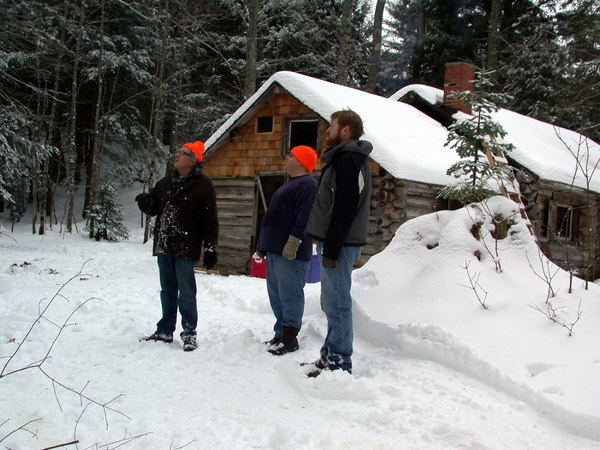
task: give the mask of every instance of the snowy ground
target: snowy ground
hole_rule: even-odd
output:
[[[160,314],[157,269],[149,244],[143,245],[139,229],[133,227],[131,240],[118,243],[96,242],[80,234],[60,234],[58,226],[44,237],[30,234],[29,224],[19,224],[13,233],[3,215],[0,239],[0,356],[10,356],[23,344],[12,360],[0,359],[0,446],[13,449],[42,448],[78,440],[77,448],[188,449],[288,448],[471,449],[600,449],[600,288],[595,284],[586,292],[577,281],[574,294],[566,294],[566,277],[562,271],[552,281],[559,294],[554,300],[561,321],[572,323],[580,300],[582,315],[572,334],[531,307],[545,305],[545,287],[523,256],[533,248],[521,223],[500,246],[503,273],[495,273],[493,260],[469,232],[469,216],[463,210],[418,218],[402,226],[389,248],[354,274],[355,318],[354,375],[334,371],[309,380],[298,363],[316,359],[327,326],[319,305],[319,283],[307,285],[304,325],[300,336],[300,351],[279,358],[266,353],[261,341],[271,337],[272,319],[263,279],[197,273],[199,314],[198,351],[182,352],[179,338],[172,344],[138,342],[139,336],[152,332]],[[484,310],[471,290],[458,285],[467,283],[465,261],[489,294]],[[59,382],[99,403],[110,402],[108,410],[59,386]],[[50,351],[43,366],[5,375],[42,359]],[[29,336],[23,339],[42,309],[50,305]],[[64,321],[68,325],[52,348],[53,340]],[[475,249],[481,250],[481,262],[472,257]]]

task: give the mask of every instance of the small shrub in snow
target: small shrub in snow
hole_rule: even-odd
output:
[[[545,310],[537,306],[527,305],[545,315],[549,320],[560,325],[568,331],[568,335],[572,336],[574,327],[577,323],[582,315],[581,304],[581,300],[580,300],[577,311],[577,315],[575,320],[571,322],[567,322],[566,320],[561,321],[558,316],[558,312],[560,309],[564,309],[564,307],[556,307],[551,301],[547,301],[545,305],[546,306]]]
[[[474,274],[470,274],[469,268],[470,262],[465,262],[465,266],[461,266],[466,272],[469,281],[469,285],[457,283],[458,285],[472,290],[483,309],[487,309],[486,301],[487,299],[488,291],[485,291],[479,283],[479,279],[481,272]]]
[[[501,214],[495,214],[492,218],[492,222],[494,225],[494,229],[490,233],[495,240],[500,240],[505,239],[508,235],[509,230],[515,223],[514,219],[510,218],[506,218]]]
[[[109,184],[105,183],[100,186],[96,195],[95,203],[89,208],[87,220],[86,229],[89,233],[90,238],[94,238],[97,240],[103,239],[111,241],[116,241],[126,239],[129,237],[127,228],[123,224],[123,217],[118,204],[118,196],[115,189]]]
[[[481,227],[483,226],[483,222],[479,221],[475,222],[474,222],[470,230],[471,233],[476,240],[481,240]]]

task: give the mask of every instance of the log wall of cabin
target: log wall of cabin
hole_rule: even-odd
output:
[[[372,256],[382,251],[391,241],[399,227],[406,221],[422,215],[431,213],[445,208],[445,202],[436,197],[442,186],[398,179],[393,176],[379,166],[373,176],[373,189],[369,222],[368,244],[362,250],[361,258],[358,265],[362,265]]]
[[[567,185],[539,179],[533,175],[521,169],[517,177],[521,191],[521,196],[526,206],[526,211],[535,231],[540,247],[545,255],[555,263],[565,270],[576,270],[579,276],[594,280],[600,277],[600,207],[600,195]],[[573,229],[571,238],[559,237],[556,230],[557,225],[552,221],[552,211],[558,206],[572,207],[574,211]]]
[[[379,174],[374,174],[372,179],[373,185],[367,244],[362,250],[357,267],[361,266],[372,256],[382,251],[391,241],[400,225],[413,218],[443,209],[445,203],[435,197],[442,187],[438,186],[396,179],[381,169]],[[225,274],[246,274],[250,272],[251,244],[252,240],[255,191],[254,177],[212,177],[217,196],[220,232],[219,233],[219,271]]]

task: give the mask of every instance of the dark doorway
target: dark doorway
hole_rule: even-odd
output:
[[[287,175],[283,172],[257,172],[255,179],[255,188],[254,211],[253,229],[251,247],[251,253],[255,252],[260,235],[260,229],[263,217],[267,209],[276,190],[284,184],[287,179]]]

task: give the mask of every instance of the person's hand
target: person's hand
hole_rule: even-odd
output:
[[[205,248],[203,260],[203,264],[206,269],[209,270],[216,265],[217,261],[217,252],[216,250],[211,248],[207,249]]]
[[[142,212],[147,213],[151,210],[152,206],[153,200],[152,196],[148,193],[140,193],[135,197],[135,201],[137,202],[139,208]]]
[[[264,259],[266,256],[267,255],[263,252],[259,250],[256,250],[255,253],[256,256],[262,259]]]
[[[327,257],[323,256],[322,259],[322,265],[324,268],[331,269],[335,269],[338,267],[338,263],[337,260],[331,259]]]
[[[295,260],[298,248],[302,240],[294,236],[290,235],[286,243],[282,252],[283,257],[289,260]]]

